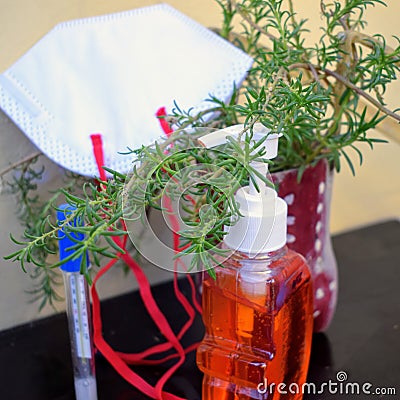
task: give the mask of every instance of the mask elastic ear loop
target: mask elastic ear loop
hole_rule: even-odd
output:
[[[105,340],[102,334],[102,326],[100,310],[100,302],[96,288],[96,283],[119,259],[115,259],[110,262],[98,272],[93,282],[91,290],[93,305],[93,326],[94,332],[93,334],[96,347],[120,375],[130,384],[152,399],[163,400],[186,400],[166,392],[162,392],[161,397],[150,384],[129,368],[127,364],[125,363]]]
[[[166,119],[167,115],[166,107],[161,107],[156,111],[156,116],[158,119],[161,127],[166,136],[168,137],[174,132],[172,128]],[[170,212],[168,212],[168,217],[171,223],[173,230],[173,237],[174,249],[175,253],[176,253],[182,250],[179,246],[179,236],[177,233],[179,230],[179,223],[177,218]],[[186,275],[188,281],[191,288],[191,296],[192,302],[197,311],[202,315],[202,308],[196,297],[196,290],[195,285],[191,276],[188,272]],[[181,259],[178,258],[174,260],[174,280],[176,275],[177,266],[180,263],[184,269],[185,267]],[[166,204],[168,208],[172,208],[170,201],[167,199]],[[189,196],[187,196],[190,201],[194,202],[194,200]],[[189,306],[192,310],[192,307],[189,302]],[[180,297],[184,297],[180,292]],[[177,291],[175,292],[175,293],[178,298]],[[174,281],[174,289],[175,287],[175,279]]]
[[[128,253],[118,253],[117,257],[123,259],[135,275],[139,285],[139,290],[145,306],[154,321],[169,342],[155,346],[147,351],[134,355],[126,355],[114,351],[105,341],[102,335],[102,328],[100,310],[100,304],[96,288],[96,284],[99,278],[113,266],[117,260],[113,260],[106,265],[98,274],[94,280],[92,287],[93,310],[94,341],[96,346],[103,354],[113,366],[127,381],[152,398],[159,399],[165,398],[177,400],[180,398],[162,391],[163,386],[170,377],[183,363],[185,359],[185,354],[195,348],[197,344],[191,346],[184,350],[183,349],[178,339],[180,339],[191,325],[194,319],[195,314],[193,309],[187,300],[179,290],[174,273],[174,289],[178,299],[190,317],[176,338],[166,319],[159,309],[151,293],[150,286],[146,276],[141,269]],[[131,370],[125,363],[129,359],[135,363],[161,363],[163,360],[142,360],[139,358],[154,354],[156,354],[159,350],[164,351],[174,347],[178,353],[165,357],[164,360],[172,358],[179,357],[179,361],[165,373],[154,388]],[[101,135],[96,134],[91,136],[95,155],[100,174],[102,180],[106,179],[105,173],[102,168],[103,152]],[[127,238],[126,234],[121,243],[119,238],[113,237],[117,245],[125,249]]]
[[[156,116],[159,120],[160,125],[163,131],[166,135],[166,136],[170,136],[173,132],[173,130],[169,123],[168,123],[166,119],[167,115],[166,109],[165,107],[161,107],[157,110],[156,115]]]
[[[104,164],[105,166],[104,159],[104,153],[103,148],[102,135],[100,134],[91,134],[90,136],[92,143],[93,151],[98,170],[99,172],[100,178],[104,183],[107,179],[106,174],[104,169],[103,168]]]
[[[178,281],[178,269],[179,259],[174,259],[174,276],[173,280],[175,296],[184,308],[189,316],[189,319],[181,330],[182,336],[192,326],[195,316],[195,311],[181,291],[180,292]],[[167,214],[170,221],[173,233],[173,242],[175,254],[176,254],[180,251],[179,246],[179,236],[178,232],[180,228],[178,219],[172,212],[172,206],[170,198],[166,196],[165,201],[168,212]],[[156,115],[159,120],[161,127],[168,138],[173,133],[173,129],[168,123],[165,117],[167,116],[166,107],[162,107],[157,110]],[[201,309],[197,301],[195,294],[195,287],[190,274],[186,274],[188,280],[192,290],[192,299],[198,310]],[[157,382],[156,388],[163,385],[166,381],[166,374]],[[194,345],[197,347],[199,342]]]

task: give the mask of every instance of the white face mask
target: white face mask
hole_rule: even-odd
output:
[[[166,4],[161,4],[130,11],[60,23],[44,37],[0,77],[0,106],[33,142],[51,159],[65,168],[86,176],[97,176],[98,172],[93,153],[90,134],[101,133],[104,145],[105,165],[124,173],[130,169],[132,158],[117,153],[154,142],[163,133],[155,114],[160,107],[165,106],[171,113],[175,100],[182,109],[194,108],[193,113],[211,105],[204,101],[210,93],[222,99],[229,99],[234,83],[239,86],[252,63],[251,58],[210,31]]]

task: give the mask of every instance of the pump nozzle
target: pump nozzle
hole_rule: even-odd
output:
[[[230,136],[236,138],[242,133],[246,133],[250,128],[245,129],[244,124],[239,124],[218,130],[203,136],[198,139],[199,143],[208,149],[223,144],[227,142],[227,137]],[[276,157],[278,150],[278,140],[281,135],[275,134],[270,134],[270,130],[260,123],[255,123],[252,128],[253,138],[252,136],[253,141],[259,141],[264,137],[268,137],[264,143],[266,153],[264,158],[271,159]]]
[[[224,239],[225,244],[232,249],[244,252],[250,255],[255,255],[276,250],[286,244],[286,225],[287,205],[282,199],[278,198],[275,190],[266,186],[260,177],[255,177],[258,192],[251,179],[249,186],[240,188],[235,195],[235,199],[239,205],[240,211],[243,216],[233,225],[224,229],[227,233]],[[270,130],[260,123],[255,123],[252,130],[252,140],[256,142],[266,137],[263,144],[265,152],[264,158],[271,159],[277,156],[279,134],[270,134]],[[242,133],[246,132],[244,125],[240,124],[213,132],[198,139],[199,143],[208,148],[224,144],[229,136],[236,138]],[[250,165],[264,176],[268,173],[268,164],[261,162],[254,162]]]
[[[199,143],[208,149],[223,144],[227,142],[227,137],[230,136],[236,138],[242,133],[247,132],[243,124],[240,124],[231,126],[208,134],[198,139]],[[264,158],[268,159],[272,159],[276,157],[278,149],[279,134],[270,134],[270,130],[260,123],[255,123],[252,130],[253,135],[252,139],[255,143],[266,137],[266,139],[263,144],[265,152]],[[261,162],[252,162],[251,166],[261,174],[266,176],[268,172],[268,164]],[[258,189],[262,191],[264,187],[264,183],[260,178],[256,176],[255,179]],[[250,193],[254,195],[258,193],[252,180],[250,180],[249,187]]]

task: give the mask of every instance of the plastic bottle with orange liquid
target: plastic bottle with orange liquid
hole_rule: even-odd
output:
[[[311,345],[313,322],[313,296],[310,273],[303,257],[286,247],[286,232],[287,204],[259,179],[256,186],[250,182],[250,186],[240,188],[234,197],[240,206],[242,216],[236,224],[226,228],[227,234],[222,245],[234,252],[215,269],[216,279],[206,276],[203,282],[203,319],[206,331],[205,336],[197,351],[197,363],[203,374],[202,400],[230,400],[277,399],[298,400],[302,399],[302,386],[306,381]],[[267,135],[264,145],[266,152],[264,158],[273,158],[277,155],[278,135],[268,135],[268,131],[262,124],[254,124],[252,138],[256,142]],[[199,139],[204,146],[211,147],[224,143],[227,136],[235,136],[244,130],[242,124],[230,128],[214,132]],[[254,163],[253,167],[263,174],[267,173],[266,163]]]

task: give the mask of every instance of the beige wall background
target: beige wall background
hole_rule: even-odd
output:
[[[332,208],[331,229],[333,234],[383,220],[400,217],[400,175],[399,171],[400,149],[400,133],[395,131],[392,126],[387,126],[384,134],[376,132],[377,137],[392,137],[389,144],[379,145],[372,151],[365,149],[365,161],[362,168],[357,168],[356,178],[345,168],[335,179]],[[145,0],[0,0],[0,73],[8,68],[38,40],[56,24],[62,21],[126,10],[157,3],[160,1]],[[7,238],[10,231],[18,238],[22,230],[14,213],[15,199],[3,192],[0,196],[0,235],[0,330],[52,313],[53,309],[47,309],[39,315],[36,304],[29,304],[30,297],[25,291],[31,288],[31,281],[28,275],[22,272],[19,266],[2,260],[3,256],[10,253],[14,247]],[[0,110],[0,170],[35,151],[33,146],[10,120]],[[221,13],[215,0],[168,0],[169,4],[206,26],[219,26]],[[396,0],[387,0],[388,8],[378,7],[368,14],[369,25],[368,30],[372,33],[381,33],[389,37],[400,34],[398,19],[400,12],[400,2]],[[115,270],[102,285],[102,293],[106,297],[132,289],[136,284],[130,276],[126,277],[120,270]],[[319,21],[318,0],[302,0],[296,3],[301,4],[300,13],[310,19],[310,27],[316,32]],[[48,169],[40,192],[45,196],[46,190],[58,184],[59,168],[49,161],[43,160]],[[171,278],[169,273],[146,265],[146,270],[152,282],[157,282]],[[388,93],[389,106],[399,106],[400,85],[398,81]],[[309,40],[313,40],[314,34],[310,34]]]

